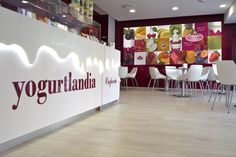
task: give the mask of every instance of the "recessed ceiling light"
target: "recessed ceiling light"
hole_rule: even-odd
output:
[[[22,3],[27,4],[28,2],[29,1],[23,0],[22,1]]]
[[[223,8],[227,7],[226,6],[226,4],[222,4],[218,7]]]
[[[64,14],[61,16],[65,18],[67,16]]]
[[[134,9],[130,9],[129,12],[131,13],[135,13],[137,11]]]
[[[173,9],[172,10],[174,11],[180,9],[176,6],[171,8]]]
[[[127,10],[131,13],[135,13],[136,12],[135,7],[135,5],[130,3],[128,3],[121,6],[121,7]]]

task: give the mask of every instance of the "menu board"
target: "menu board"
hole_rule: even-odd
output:
[[[195,23],[181,24],[149,26],[131,27],[124,28],[123,33],[123,65],[146,65],[169,64],[181,64],[186,63],[191,64],[195,63],[200,64],[214,63],[217,61],[222,59],[222,26],[221,22],[211,22],[207,23]]]

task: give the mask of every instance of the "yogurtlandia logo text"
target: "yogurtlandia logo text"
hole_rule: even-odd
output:
[[[96,79],[92,77],[92,74],[88,72],[86,74],[86,78],[73,78],[72,74],[70,71],[67,76],[64,76],[64,78],[57,80],[47,80],[47,79],[36,82],[34,80],[30,80],[16,81],[12,82],[15,90],[16,91],[17,99],[16,103],[12,105],[12,109],[15,110],[17,109],[20,103],[20,99],[24,93],[27,97],[37,97],[37,103],[40,104],[44,104],[47,100],[48,95],[60,93],[65,92],[73,92],[87,89],[96,88]]]

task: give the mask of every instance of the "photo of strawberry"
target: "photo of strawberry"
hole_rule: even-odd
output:
[[[219,58],[221,56],[219,52],[217,50],[213,51],[210,55],[209,60],[209,62],[213,63],[211,62],[216,62]]]

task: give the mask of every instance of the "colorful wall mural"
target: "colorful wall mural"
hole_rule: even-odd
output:
[[[123,65],[146,65],[169,64],[181,64],[185,63],[192,64],[196,63],[197,64],[210,64],[222,59],[222,22],[206,22],[204,23],[195,23],[179,24],[167,25],[151,26],[129,27],[124,28],[123,33]]]

